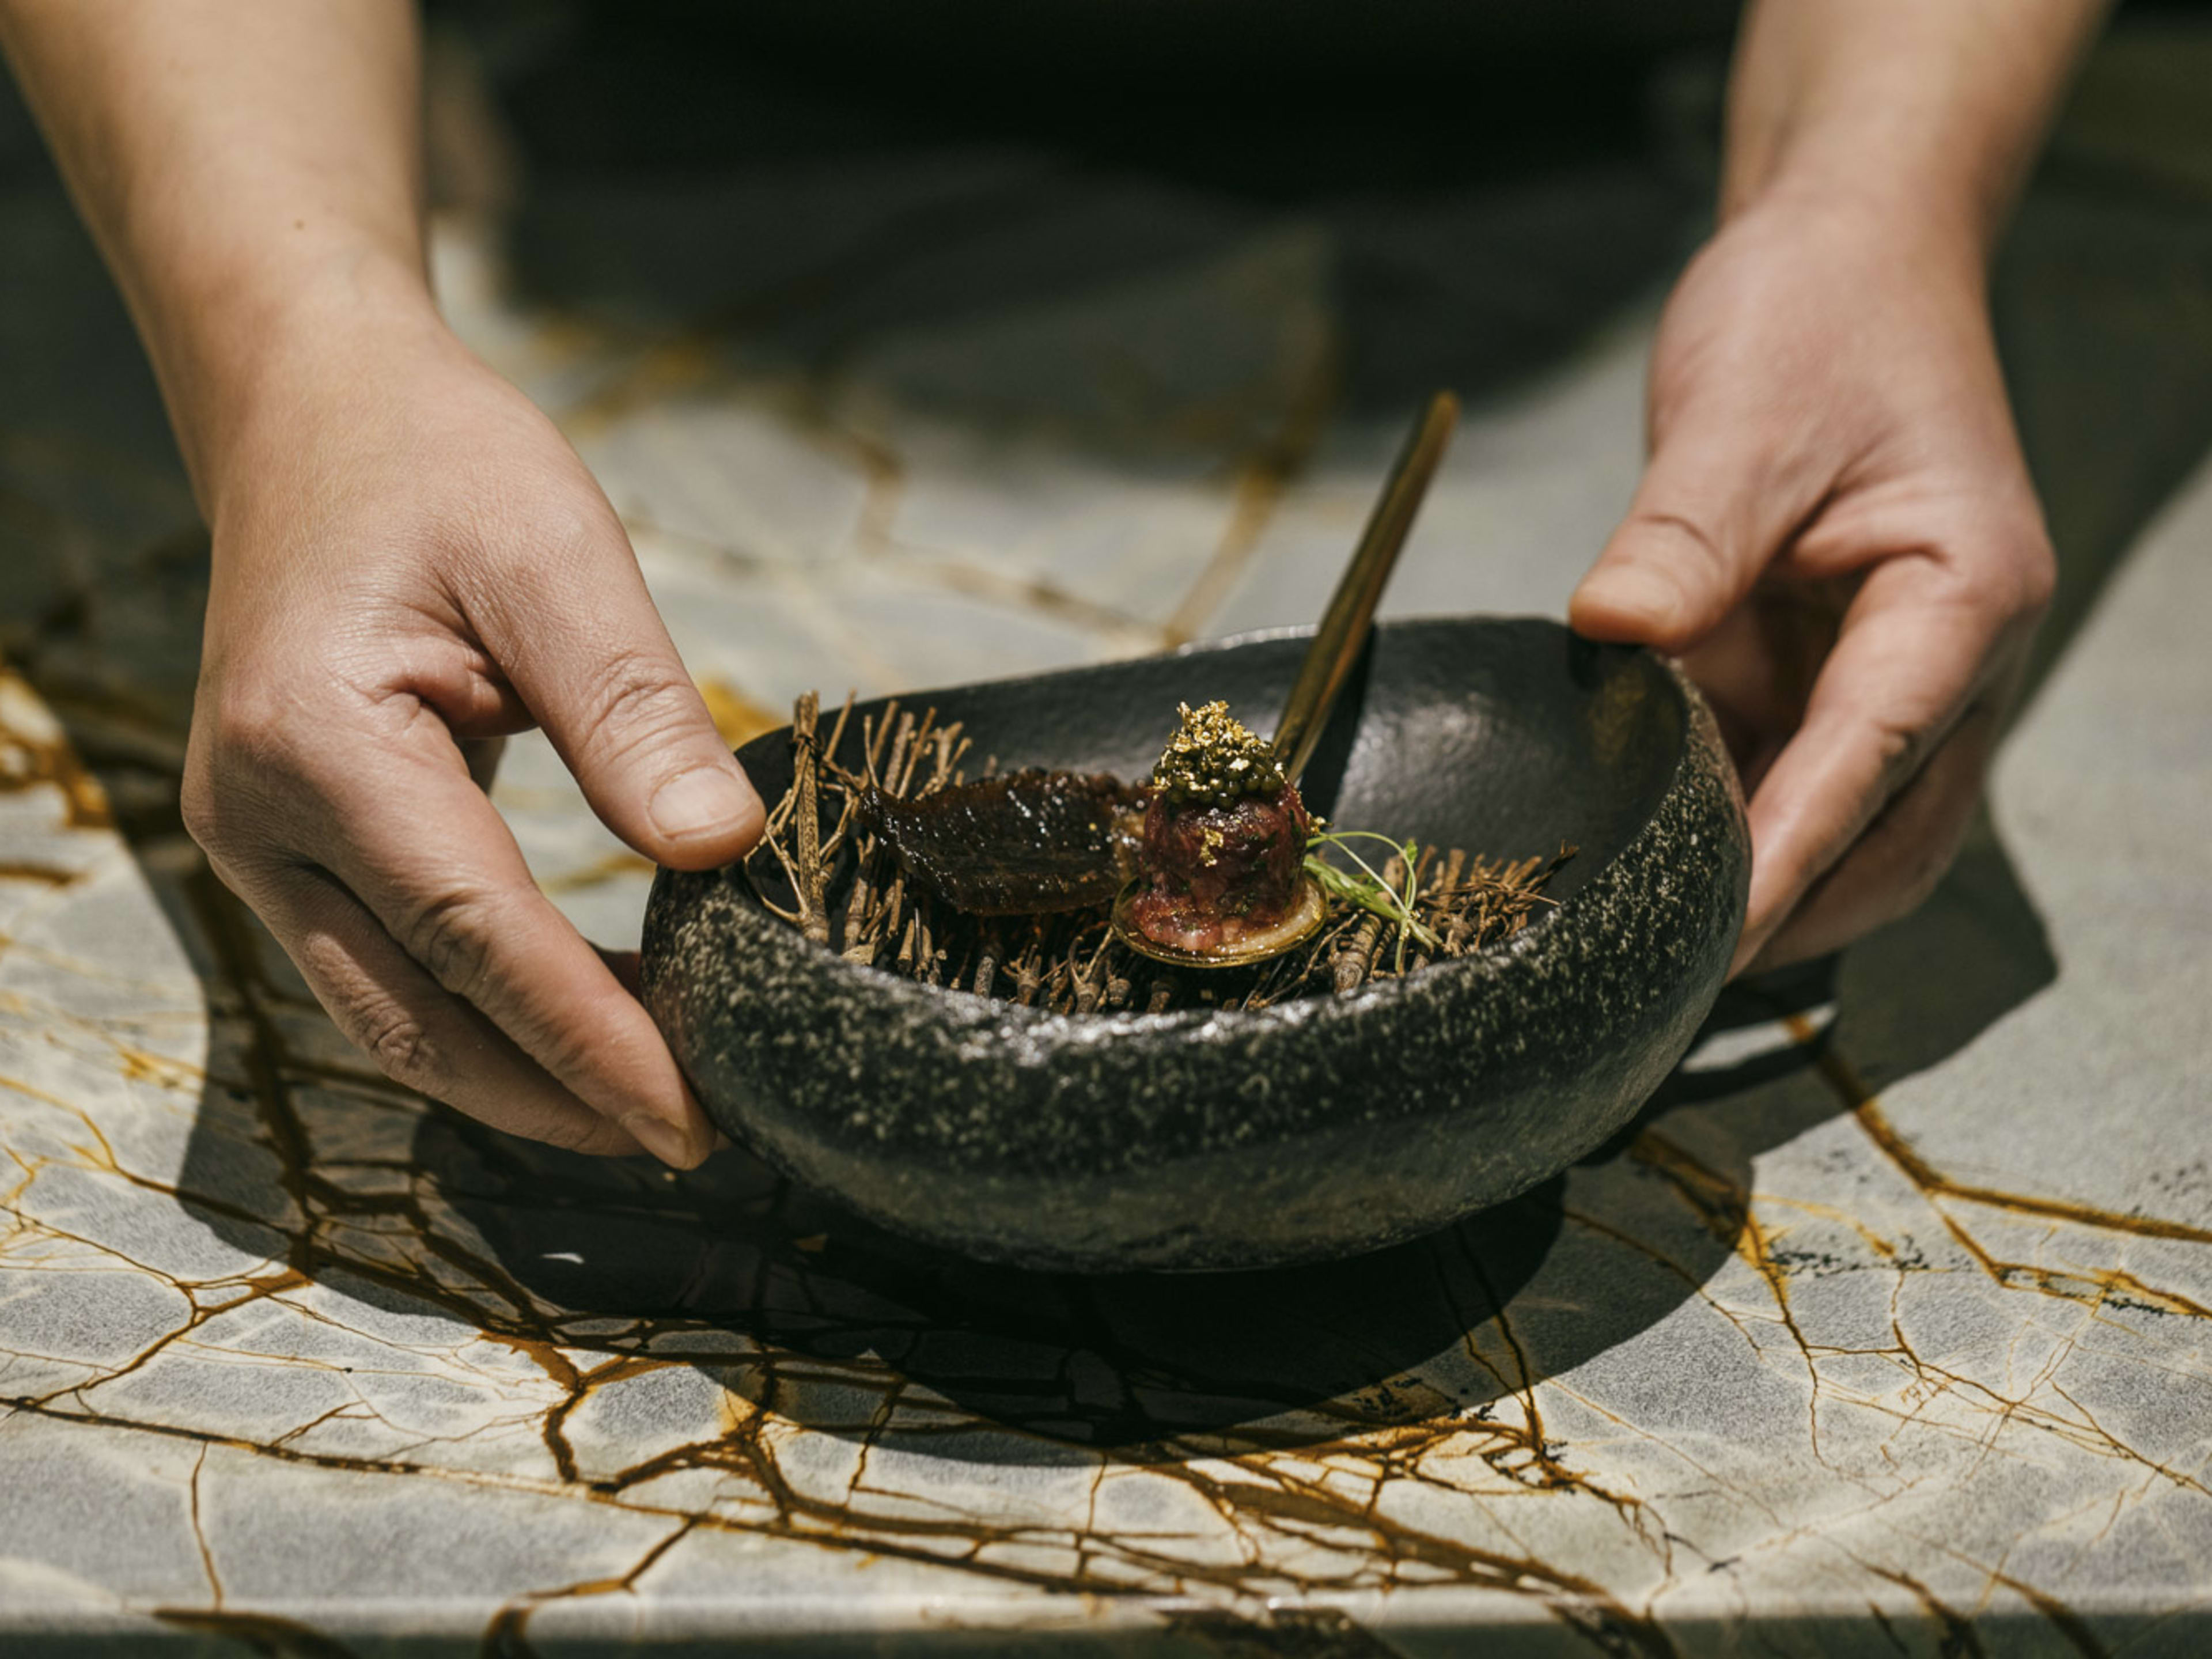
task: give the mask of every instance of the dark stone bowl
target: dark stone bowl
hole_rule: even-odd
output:
[[[1648,652],[1584,643],[1548,622],[1465,618],[1384,624],[1305,778],[1310,801],[1339,824],[1513,858],[1578,846],[1531,925],[1498,947],[1352,994],[1242,1011],[1058,1016],[927,986],[847,963],[768,913],[740,868],[658,876],[643,933],[644,998],[714,1121],[790,1176],[896,1231],[981,1258],[1077,1271],[1253,1267],[1358,1253],[1419,1235],[1523,1191],[1601,1143],[1630,1118],[1683,1053],[1719,989],[1744,915],[1749,857],[1740,790],[1707,708],[1676,669]],[[1297,670],[1304,635],[1286,634],[906,699],[960,722],[1000,767],[1060,766],[1142,776],[1170,725],[1176,703],[1222,697],[1265,730]],[[778,799],[792,775],[787,730],[755,739],[738,756],[767,799]]]

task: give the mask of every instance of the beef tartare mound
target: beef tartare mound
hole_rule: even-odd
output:
[[[1215,702],[1195,710],[1180,705],[1181,724],[1154,769],[1141,835],[1139,866],[1148,885],[1129,905],[1129,921],[1145,937],[1163,946],[1198,953],[1237,944],[1279,927],[1307,902],[1304,861],[1312,823],[1295,785],[1288,781],[1273,750]]]

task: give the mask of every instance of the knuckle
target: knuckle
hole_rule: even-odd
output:
[[[1726,578],[1733,567],[1718,534],[1690,515],[1682,513],[1642,508],[1631,514],[1630,524],[1673,565],[1691,567],[1690,574],[1706,582]]]
[[[1918,772],[1930,750],[1932,734],[1930,727],[1919,720],[1893,717],[1877,717],[1873,724],[1881,789],[1885,796],[1893,794]]]
[[[453,886],[416,903],[404,919],[398,935],[400,946],[446,989],[467,1000],[476,1001],[488,974],[495,931],[495,903],[487,894],[471,888]]]
[[[689,726],[696,694],[687,678],[665,658],[647,652],[623,651],[606,660],[596,676],[585,710],[584,745],[590,758],[602,764],[619,762]]]
[[[187,769],[179,799],[183,826],[192,841],[212,857],[218,854],[224,842],[227,821],[222,808],[222,794],[203,765]]]
[[[2013,609],[2016,615],[2039,616],[2051,604],[2057,584],[2057,563],[2055,550],[2048,537],[2039,531],[2022,540],[2010,565],[2014,577]]]
[[[1876,727],[1877,750],[1886,769],[1893,769],[1911,759],[1924,744],[1924,733],[1915,723],[1895,719],[1887,719],[1878,721]]]
[[[2048,607],[2057,587],[2058,568],[2053,544],[2039,520],[2031,517],[2013,519],[1988,534],[1961,538],[1947,550],[1957,602],[1978,608],[2004,622],[2036,618]]]
[[[495,495],[478,509],[482,520],[477,539],[482,546],[527,546],[538,556],[534,562],[542,576],[588,563],[605,538],[605,530],[598,515],[579,505],[563,479],[542,472],[530,479],[531,491],[519,497],[503,493]]]
[[[293,752],[300,723],[295,699],[289,688],[289,675],[269,672],[228,676],[216,694],[204,725],[210,759],[222,769],[272,770],[285,766]]]
[[[249,854],[265,848],[280,815],[252,772],[228,761],[198,728],[194,729],[178,799],[183,829],[219,870],[226,861],[246,861]]]
[[[620,521],[556,434],[544,432],[552,443],[536,447],[536,461],[489,479],[465,509],[470,524],[469,542],[481,553],[455,573],[475,604],[501,611],[515,605],[526,611],[544,605],[579,574],[598,568],[613,547],[628,548]],[[544,422],[542,413],[526,404],[518,416],[535,426]]]
[[[196,842],[209,852],[239,844],[252,824],[266,824],[304,775],[306,757],[314,744],[306,738],[313,721],[302,719],[294,697],[276,683],[279,676],[257,676],[243,684],[234,676],[198,702],[192,721],[179,802],[185,828]]]
[[[447,1078],[444,1054],[421,1021],[396,1003],[381,1000],[354,1011],[348,1023],[348,1038],[362,1049],[386,1076],[405,1085],[434,1094]]]

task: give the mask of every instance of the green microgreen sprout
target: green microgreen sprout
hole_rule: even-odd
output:
[[[1398,925],[1395,971],[1404,973],[1406,945],[1409,939],[1432,951],[1441,947],[1437,935],[1417,916],[1419,845],[1410,839],[1401,843],[1376,831],[1334,831],[1318,823],[1309,840],[1304,868],[1326,891]],[[1356,839],[1380,842],[1401,859],[1405,872],[1402,890],[1394,887],[1350,843]],[[1347,872],[1325,860],[1316,849],[1335,848],[1358,866],[1358,873]]]

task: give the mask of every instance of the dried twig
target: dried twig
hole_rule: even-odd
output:
[[[797,893],[800,928],[811,940],[827,945],[830,933],[818,800],[818,698],[811,690],[799,697],[794,713],[793,744],[794,763],[793,824],[796,850],[793,884]]]
[[[1183,973],[1159,969],[1127,951],[1106,927],[1103,910],[1037,918],[1018,929],[962,914],[910,884],[887,845],[857,819],[856,800],[871,786],[894,795],[924,796],[962,781],[971,744],[957,721],[939,726],[936,709],[903,710],[896,702],[858,720],[849,695],[825,735],[818,699],[809,694],[794,708],[793,784],[771,809],[757,857],[774,861],[783,884],[754,886],[773,913],[848,959],[952,990],[1069,1014],[1136,1008],[1155,1014],[1182,1007],[1252,1009],[1300,996],[1346,993],[1486,948],[1522,928],[1537,904],[1553,902],[1540,890],[1574,849],[1504,863],[1455,849],[1422,848],[1410,883],[1401,858],[1375,872],[1401,902],[1388,915],[1332,896],[1330,920],[1305,945],[1261,969],[1237,973]],[[842,750],[857,723],[856,752],[848,761]],[[998,770],[994,756],[981,769],[985,776]]]

